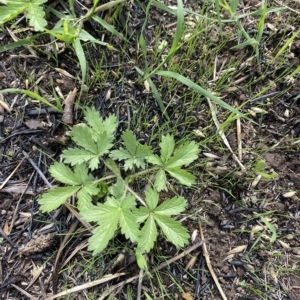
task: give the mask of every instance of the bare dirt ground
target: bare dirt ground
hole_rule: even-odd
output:
[[[266,113],[253,116],[256,125],[242,119],[243,163],[246,167],[260,157],[266,161],[266,174],[277,173],[279,177],[269,180],[262,178],[256,182],[257,174],[240,170],[227,148],[214,140],[208,143],[199,158],[199,165],[196,170],[198,185],[191,190],[182,188],[181,192],[189,201],[189,207],[181,219],[191,234],[199,232],[199,217],[211,263],[220,285],[228,299],[300,299],[300,264],[299,193],[286,193],[300,190],[300,148],[296,141],[300,133],[299,107],[300,84],[299,77],[288,77],[299,66],[300,52],[300,37],[295,38],[284,65],[276,62],[269,64],[271,53],[300,28],[298,23],[288,24],[293,12],[287,11],[278,21],[278,15],[270,15],[266,22],[272,29],[266,30],[261,49],[262,62],[259,66],[252,60],[230,76],[232,84],[223,89],[218,86],[218,92],[224,101],[231,105],[241,104],[249,99],[254,100],[242,108],[245,112],[263,102]],[[54,293],[100,279],[105,275],[122,272],[126,274],[106,283],[99,284],[92,288],[92,296],[87,289],[59,299],[101,299],[109,289],[119,284],[119,288],[110,293],[112,299],[137,299],[138,277],[130,282],[139,272],[127,241],[119,240],[119,245],[123,245],[125,261],[113,264],[123,249],[115,248],[93,259],[92,267],[85,263],[92,255],[86,250],[89,233],[70,211],[64,207],[52,214],[41,214],[36,199],[47,187],[45,182],[35,170],[33,164],[51,181],[47,168],[61,153],[69,141],[66,131],[70,129],[61,122],[62,115],[20,94],[5,94],[3,100],[12,108],[10,113],[0,104],[0,233],[3,239],[0,245],[0,299],[48,299]],[[127,34],[131,41],[120,55],[100,47],[85,46],[89,67],[90,84],[74,111],[74,124],[82,122],[82,105],[93,105],[105,116],[111,113],[118,113],[120,122],[119,135],[129,121],[135,129],[141,124],[139,131],[140,139],[148,141],[152,130],[166,122],[153,96],[144,92],[144,86],[136,83],[139,76],[133,66],[143,67],[143,61],[139,61],[136,45],[145,13],[138,3],[124,7],[115,29],[122,31],[129,11],[131,15]],[[47,38],[40,38],[34,47],[24,47],[0,53],[0,90],[13,87],[37,90],[47,98],[58,88],[65,95],[80,85],[76,78],[81,71],[70,48],[62,48],[57,61],[52,56]],[[174,258],[183,251],[167,243],[161,238],[149,259],[153,270],[153,279],[143,279],[142,289],[154,299],[222,299],[210,272],[201,246],[160,270],[155,271],[165,260]],[[215,135],[216,129],[208,115],[209,108],[204,98],[197,107],[188,107],[188,113],[182,114],[184,104],[179,100],[168,105],[168,114],[173,117],[170,126],[174,128],[178,138],[199,128],[206,128],[206,134]],[[233,39],[220,49],[217,69],[231,59],[238,62],[245,61],[251,55],[249,50],[231,50]],[[172,18],[154,9],[145,36],[149,46],[154,45],[155,35],[153,29],[156,24],[175,22]],[[96,30],[92,22],[85,27],[97,38],[108,40],[117,50],[121,48],[120,41],[103,33],[103,29]],[[196,70],[193,78],[201,77],[206,62],[193,57]],[[226,134],[232,148],[237,151],[236,132],[234,126]],[[13,41],[7,29],[0,33],[0,44],[4,45]],[[268,85],[273,86],[263,93],[268,98],[252,99],[257,93]],[[165,86],[159,91],[167,103],[171,96]],[[102,73],[97,81],[92,80],[100,60]],[[298,1],[287,1],[292,10],[299,11],[300,5]],[[255,6],[259,1],[245,1],[244,7]],[[216,33],[212,33],[216,46],[221,42]],[[276,232],[276,240],[272,241],[271,223]],[[201,1],[190,5],[192,9],[205,4]],[[251,31],[251,18],[243,24]],[[206,153],[214,153],[219,159],[207,157]],[[200,240],[199,234],[186,249]],[[186,92],[183,88],[175,94],[179,97]],[[19,26],[28,27],[24,19]],[[154,82],[159,86],[161,80],[157,77]],[[201,137],[195,137],[202,143]]]

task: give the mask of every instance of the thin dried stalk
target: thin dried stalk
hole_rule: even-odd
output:
[[[227,298],[222,289],[219,283],[216,275],[212,267],[207,249],[205,242],[202,245],[203,255],[205,258],[205,260],[211,275],[219,291],[219,292],[224,300],[227,300]],[[201,225],[200,220],[198,220],[200,236],[203,241],[204,241],[204,237]]]
[[[214,107],[209,98],[207,98],[207,100],[211,110],[213,120],[221,137],[222,138],[224,143],[232,154],[232,155],[235,160],[239,165],[242,170],[245,170],[245,168],[233,151],[223,131],[223,130],[220,129],[220,125],[216,115],[215,107]]]

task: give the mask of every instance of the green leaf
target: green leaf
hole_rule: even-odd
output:
[[[132,213],[134,217],[136,220],[136,222],[141,223],[145,221],[148,218],[151,211],[149,208],[141,206],[141,207],[133,209],[132,208]]]
[[[135,207],[136,203],[135,196],[131,195],[132,194],[127,194],[125,197],[121,197],[120,200],[120,207],[123,209],[129,209]]]
[[[48,212],[52,211],[56,209],[61,205],[70,197],[76,193],[80,188],[80,186],[70,186],[66,187],[60,187],[53,189],[49,190],[41,196],[38,200],[39,203],[43,212]]]
[[[0,24],[4,24],[9,21],[13,19],[17,16],[22,13],[26,10],[28,6],[28,2],[24,1],[23,3],[10,3],[6,6],[5,7],[1,6],[0,15]]]
[[[121,176],[120,169],[112,159],[107,158],[104,162],[108,169],[110,169],[113,173],[119,177]]]
[[[154,186],[158,192],[163,190],[164,188],[165,190],[167,180],[165,171],[162,169],[160,169],[155,176],[155,179]]]
[[[172,157],[167,161],[165,165],[169,168],[171,168],[189,164],[198,158],[198,155],[200,151],[198,145],[193,141],[191,142],[187,142],[182,145],[177,149],[175,151],[173,157]]]
[[[67,34],[64,32],[64,28],[62,27],[56,27],[51,30],[44,28],[45,33],[46,32],[57,39],[61,41],[63,41],[68,44],[72,43],[73,42],[75,37],[75,33],[74,30],[71,31]],[[62,26],[62,24],[59,25]],[[73,33],[71,32],[73,31]]]
[[[61,157],[64,158],[64,162],[72,165],[73,166],[87,162],[94,158],[95,158],[95,154],[92,153],[86,150],[78,148],[71,148],[63,151]],[[98,161],[98,156],[96,156],[96,157]]]
[[[83,183],[83,188],[85,189],[88,194],[93,195],[97,195],[100,191],[99,185],[102,189],[105,185],[107,187],[107,184],[105,182],[101,181],[97,183],[98,182],[90,181],[86,181],[84,182]],[[102,185],[103,183],[104,185]]]
[[[256,173],[263,170],[265,167],[265,161],[263,160],[258,160],[255,165],[254,169],[254,173]]]
[[[117,127],[117,120],[116,116],[112,115],[111,115],[105,119],[105,121],[104,122],[98,111],[93,107],[91,108],[87,108],[85,112],[85,119],[92,128],[96,134],[104,133],[105,131],[109,134],[111,134],[115,132]]]
[[[88,192],[86,188],[82,188],[78,193],[77,195],[78,197],[77,207],[79,211],[81,211],[91,209],[93,208],[92,202],[92,198],[90,194]]]
[[[169,217],[157,214],[154,214],[154,216],[155,220],[160,227],[163,232],[168,240],[174,244],[175,246],[179,246],[181,247],[188,242],[189,236],[189,235],[186,230],[181,224],[180,222],[176,221]]]
[[[271,173],[271,174],[263,172],[257,172],[258,175],[260,175],[265,179],[274,179],[278,177],[278,174],[276,173]]]
[[[42,31],[47,24],[45,17],[45,13],[41,4],[47,2],[47,0],[35,0],[31,1],[27,0],[21,1],[0,1],[2,3],[7,4],[5,7],[1,6],[0,13],[0,24],[3,24],[13,19],[17,16],[27,10],[27,16],[26,16],[29,20],[29,24],[34,27],[35,31]]]
[[[180,183],[187,186],[191,186],[194,182],[195,180],[195,176],[191,174],[191,173],[187,171],[177,167],[173,168],[167,167],[165,170],[173,177],[177,179]]]
[[[31,43],[41,35],[42,34],[36,34],[27,38],[21,39],[16,42],[8,43],[1,46],[0,47],[0,53],[2,53],[22,46],[27,45]],[[6,90],[1,90],[0,93],[4,93],[5,91]],[[46,99],[42,97],[45,101],[49,103]],[[54,106],[52,107],[56,110],[58,109]],[[5,89],[8,90],[10,89]],[[51,102],[50,104],[52,105]],[[17,88],[16,90],[18,90]],[[58,110],[60,110],[59,108]],[[19,91],[20,93],[20,90]]]
[[[150,188],[146,190],[145,195],[146,196],[145,200],[149,208],[149,209],[154,210],[156,207],[158,203],[159,197],[158,193],[154,190]]]
[[[154,244],[157,238],[157,230],[153,215],[150,215],[143,227],[141,231],[140,240],[139,238],[138,245],[138,250],[142,252],[149,252],[154,246]]]
[[[27,10],[27,14],[26,17],[30,20],[29,25],[30,23],[30,26],[34,27],[35,31],[43,31],[46,26],[47,26],[47,22],[45,19],[45,13],[42,6],[38,5],[48,1],[46,0],[44,1],[33,1],[29,6]]]
[[[208,98],[215,103],[221,106],[240,117],[244,118],[252,122],[252,120],[248,118],[248,117],[232,107],[225,102],[208,91],[204,89],[189,79],[177,73],[176,73],[169,71],[161,71],[159,70],[155,72],[155,74],[169,78],[173,78],[179,81],[184,84]]]
[[[119,178],[118,178],[116,183],[112,186],[111,186],[109,190],[111,195],[113,195],[117,200],[117,198],[121,198],[124,194],[125,188],[125,182]]]
[[[22,93],[26,95],[31,98],[38,100],[46,105],[51,107],[56,110],[60,112],[63,112],[63,109],[61,109],[50,103],[48,100],[34,92],[26,90],[15,88],[9,88],[0,91],[0,94],[5,93]],[[15,42],[17,43],[12,43],[19,47],[20,45],[21,47],[22,43]],[[35,37],[34,39],[40,36],[41,35],[35,35]],[[31,41],[30,37],[29,39],[25,39],[29,42]],[[20,40],[19,42],[21,42]],[[0,52],[2,52],[1,50]]]
[[[162,137],[162,140],[160,144],[159,143],[161,150],[161,158],[162,162],[166,162],[171,156],[174,150],[175,144],[174,138],[172,135],[168,134],[168,135]]]
[[[138,228],[138,224],[130,209],[136,205],[135,198],[133,195],[127,195],[127,196],[117,199],[113,197],[107,197],[107,201],[103,204],[99,203],[98,206],[93,206],[92,209],[85,210],[81,212],[82,218],[88,221],[96,221],[100,225],[99,227],[90,239],[90,248],[88,249],[94,250],[94,254],[103,250],[107,246],[109,239],[113,237],[113,235],[117,228],[119,223],[121,231],[125,236],[127,238],[134,242],[138,240],[140,233]],[[104,231],[108,230],[110,232],[101,234],[101,230]],[[95,233],[99,241],[95,238]]]
[[[177,215],[184,211],[186,209],[187,205],[187,200],[182,197],[178,197],[176,196],[171,199],[168,199],[164,201],[164,202],[154,209],[154,213],[157,215],[158,214],[166,216]]]
[[[73,141],[79,146],[83,147],[84,149],[89,151],[95,154],[99,152],[97,152],[97,147],[93,139],[91,129],[87,126],[83,124],[79,124],[79,125],[74,126],[72,131],[70,132],[69,133]]]
[[[110,219],[110,222],[106,224],[98,226],[93,230],[93,234],[89,239],[89,245],[88,250],[89,250],[93,251],[93,255],[95,255],[99,253],[107,247],[108,243],[113,237],[117,229],[118,221],[118,216],[112,216],[115,218]]]
[[[132,131],[128,130],[127,129],[124,133],[123,131],[122,137],[125,146],[128,151],[131,155],[135,155],[136,153],[137,147],[139,143],[138,142],[136,139],[136,138]]]
[[[99,160],[98,156],[96,156],[92,158],[89,162],[89,167],[92,171],[93,170],[97,169],[100,161]]]
[[[277,237],[277,234],[275,226],[267,220],[267,219],[262,216],[261,217],[261,218],[266,225],[269,230],[271,231],[272,235],[270,239],[270,243],[274,243],[272,242],[276,241]]]
[[[93,175],[88,173],[90,172],[89,171],[87,166],[84,162],[83,164],[79,164],[74,167],[74,172],[80,179],[82,183],[85,183],[89,181],[93,181],[94,179]]]
[[[99,134],[99,136],[97,142],[97,152],[99,156],[101,156],[109,152],[109,149],[113,147],[112,140],[113,142],[114,136],[110,134],[108,135],[106,131],[104,132]]]
[[[148,268],[146,260],[144,256],[140,251],[136,251],[136,257],[137,263],[139,267],[140,268],[144,270],[147,270]]]
[[[79,63],[81,70],[81,87],[80,94],[79,98],[80,98],[85,86],[85,82],[87,71],[87,63],[85,55],[80,39],[77,36],[72,42],[73,47],[75,51],[77,57],[79,61]],[[78,29],[79,33],[81,29],[79,25]],[[76,36],[75,33],[74,35]]]
[[[122,234],[124,234],[126,238],[132,240],[130,241],[134,242],[138,241],[139,235],[140,237],[140,232],[138,228],[139,227],[138,224],[132,216],[132,214],[130,210],[128,209],[124,209],[124,207],[123,206],[120,216],[120,222],[121,230]]]
[[[125,160],[125,162],[124,167],[125,171],[129,169],[133,169],[134,165],[141,168],[145,169],[145,161],[144,163],[145,158],[151,154],[151,147],[143,145],[142,145],[137,141],[135,136],[132,131],[128,130],[127,130],[122,134],[122,138],[124,142],[126,149],[120,148],[119,150],[115,150],[111,152],[110,157],[115,160]]]
[[[81,184],[81,181],[75,173],[68,167],[65,164],[56,162],[51,166],[50,165],[49,171],[52,177],[61,182],[70,185],[77,185]]]
[[[111,211],[111,208],[108,209],[107,210],[105,205],[101,203],[97,203],[97,206],[93,205],[90,209],[84,210],[80,213],[83,219],[89,222],[98,222],[104,217],[101,217]]]
[[[162,165],[162,162],[159,156],[157,155],[151,154],[153,155],[151,155],[147,157],[146,158],[147,162],[148,162],[155,165]]]

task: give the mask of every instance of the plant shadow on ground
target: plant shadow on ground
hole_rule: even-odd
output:
[[[184,139],[197,141],[202,151],[197,162],[190,169],[197,178],[197,182],[190,190],[169,182],[168,191],[161,194],[161,201],[176,195],[184,196],[189,202],[188,209],[178,218],[196,239],[187,248],[200,239],[198,222],[200,218],[211,263],[220,284],[228,299],[300,299],[300,278],[299,257],[300,253],[298,200],[300,168],[299,153],[299,69],[300,41],[298,35],[280,57],[273,59],[286,42],[299,28],[299,3],[291,1],[289,9],[267,15],[260,45],[261,60],[258,64],[252,48],[232,49],[238,42],[238,34],[231,24],[223,23],[221,32],[218,23],[188,14],[180,48],[164,66],[166,70],[176,72],[218,95],[222,100],[248,114],[256,123],[244,119],[227,122],[228,112],[216,106],[216,115],[234,153],[239,154],[239,139],[235,131],[239,121],[241,128],[242,162],[246,169],[241,169],[222,140],[213,121],[213,112],[205,97],[176,81],[155,75],[152,79],[165,107],[165,115],[146,82],[139,83],[140,76],[135,67],[144,70],[145,62],[153,69],[160,64],[171,46],[176,26],[176,17],[152,6],[143,35],[147,46],[146,58],[138,43],[145,17],[147,1],[129,2],[116,10],[102,12],[100,17],[111,21],[128,41],[122,41],[92,22],[85,24],[85,29],[98,39],[106,41],[118,51],[86,43],[84,49],[88,63],[86,87],[76,104],[74,114],[74,124],[83,122],[82,108],[95,106],[103,117],[116,112],[119,122],[117,138],[128,128],[134,131],[140,141],[157,149],[161,136],[171,132],[177,141]],[[176,249],[161,236],[148,256],[151,275],[138,282],[139,270],[135,261],[132,244],[121,236],[116,236],[107,249],[93,258],[86,248],[89,236],[88,225],[77,221],[76,214],[64,207],[51,214],[41,214],[36,198],[48,188],[24,156],[25,151],[50,181],[48,168],[71,143],[66,132],[70,128],[61,122],[62,114],[25,95],[5,94],[0,100],[11,108],[13,112],[0,111],[1,130],[0,149],[0,183],[9,180],[0,190],[1,228],[11,243],[4,237],[1,245],[1,299],[28,299],[25,292],[35,299],[51,297],[52,292],[61,291],[103,278],[104,275],[125,272],[123,276],[60,298],[67,299],[115,299],[136,299],[141,286],[143,299],[222,299],[209,271],[201,247],[160,269],[161,264],[181,253],[184,249]],[[25,88],[38,93],[54,104],[61,94],[65,96],[76,87],[80,88],[80,68],[72,50],[61,43],[56,44],[59,53],[57,59],[51,50],[49,39],[43,36],[25,48],[14,49],[1,53],[0,88]],[[190,10],[212,18],[215,14],[210,2],[188,4]],[[255,35],[257,19],[248,16],[241,21],[249,34]],[[244,13],[258,5],[260,1],[244,1],[239,3],[239,10]],[[143,178],[132,187],[141,196],[151,178]],[[9,32],[6,28],[1,34],[0,45],[5,45],[13,41]],[[28,27],[24,18],[13,30],[19,34],[18,29]],[[100,168],[94,175],[101,175],[107,170]],[[168,5],[176,5],[176,1],[164,1]],[[268,5],[278,7],[277,0]]]

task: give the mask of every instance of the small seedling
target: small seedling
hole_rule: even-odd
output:
[[[38,201],[43,212],[49,212],[56,209],[74,195],[77,199],[76,206],[83,219],[97,224],[90,239],[89,249],[96,255],[107,247],[109,242],[119,231],[136,246],[137,261],[141,268],[146,268],[146,263],[142,254],[152,249],[159,233],[163,234],[167,240],[178,246],[182,246],[188,242],[189,235],[184,227],[172,217],[178,215],[185,210],[187,203],[186,199],[177,196],[160,202],[159,197],[159,192],[166,189],[167,183],[171,178],[175,178],[183,185],[190,186],[194,183],[195,177],[182,167],[190,164],[198,158],[199,148],[195,142],[185,142],[177,147],[173,135],[162,136],[159,153],[154,152],[151,147],[138,142],[133,132],[127,129],[122,135],[123,146],[113,150],[117,122],[116,116],[112,115],[103,120],[95,109],[86,108],[85,119],[88,124],[79,124],[69,133],[76,147],[64,150],[62,156],[64,163],[54,163],[49,169],[51,175],[66,186],[54,188],[43,194]],[[153,186],[146,190],[144,199],[134,192],[130,185],[134,181],[142,177],[151,179],[151,175],[155,175]],[[91,172],[100,166],[105,166],[111,175],[105,175],[101,178],[94,177]],[[115,162],[121,161],[122,165]]]

